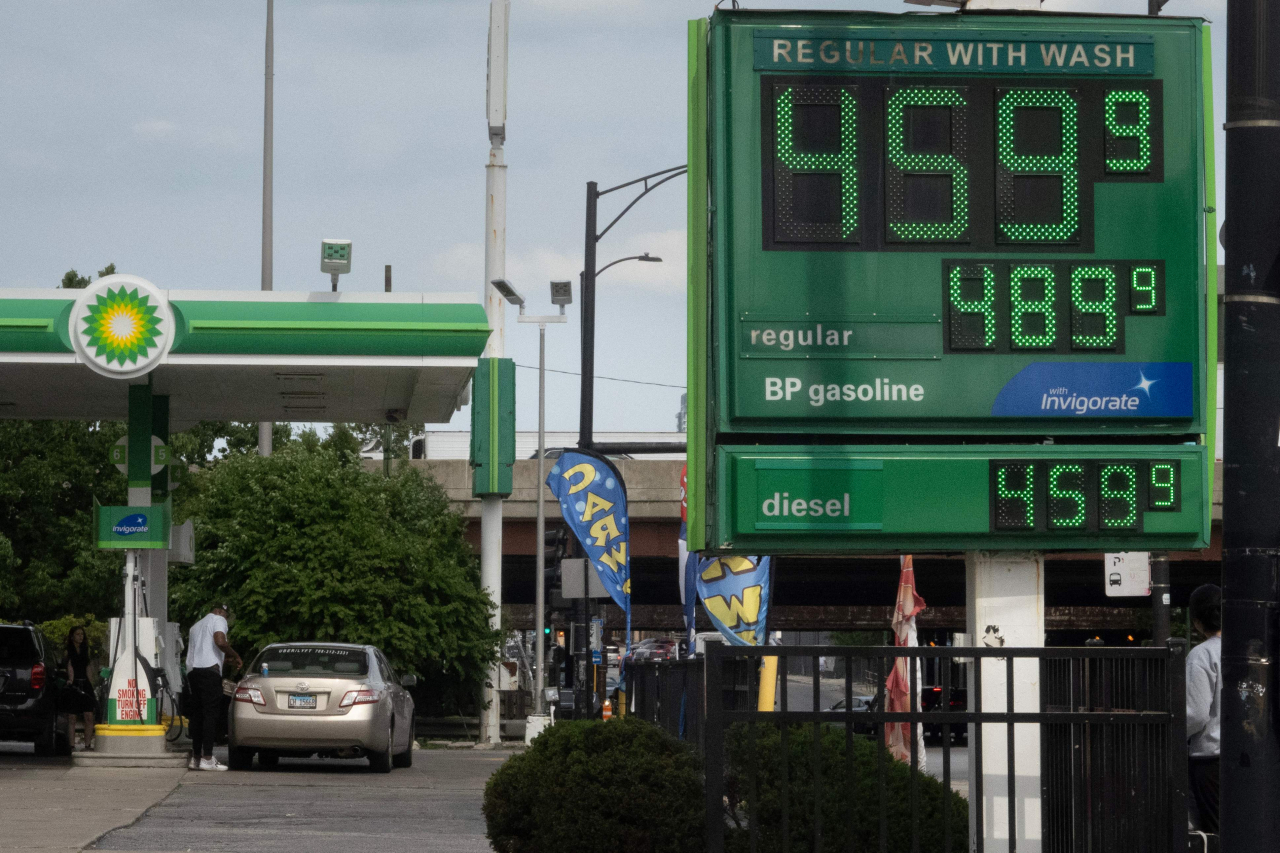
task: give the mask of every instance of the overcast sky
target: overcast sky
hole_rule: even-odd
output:
[[[168,289],[257,289],[259,285],[265,1],[189,0],[179,3],[120,0],[43,0],[8,4],[0,42],[0,222],[10,250],[0,270],[1,287],[55,287],[67,269],[94,272],[109,262]],[[396,290],[479,293],[483,279],[484,170],[488,149],[484,112],[488,2],[484,0],[278,0],[275,9],[275,289],[328,290],[316,256],[322,236],[353,239],[353,272],[341,280],[344,291],[382,291],[384,264],[393,264]],[[574,279],[581,268],[585,181],[609,186],[686,161],[686,20],[711,12],[708,0],[511,0],[508,127],[508,276],[541,311],[552,279]],[[665,264],[623,263],[601,276],[598,295],[597,370],[601,375],[681,386],[685,383],[685,183],[681,177],[646,197],[600,244],[599,263],[648,250]],[[601,381],[596,385],[598,430],[673,430],[681,389]],[[1224,116],[1225,0],[1170,0],[1165,12],[1214,20],[1216,122]],[[577,429],[577,377],[548,376],[548,429]],[[920,11],[897,0],[748,0],[742,7]],[[568,325],[548,329],[548,367],[578,371],[577,307]],[[537,327],[516,326],[511,312],[506,353],[522,365],[537,365]],[[1048,0],[1047,10],[1143,12],[1147,0]],[[520,370],[517,426],[536,428],[536,372]]]

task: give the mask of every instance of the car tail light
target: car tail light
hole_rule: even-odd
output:
[[[238,702],[243,702],[265,706],[265,701],[260,690],[256,688],[246,687],[241,687],[236,689],[234,699]]]
[[[940,687],[936,687],[931,688],[933,692],[938,692],[939,694],[942,690],[942,688]]]
[[[30,688],[37,691],[45,686],[46,670],[44,664],[37,662],[32,667],[30,679]]]
[[[376,690],[366,688],[364,689],[354,690],[346,693],[340,703],[340,707],[349,707],[354,705],[367,704],[375,704],[381,700],[381,693]]]

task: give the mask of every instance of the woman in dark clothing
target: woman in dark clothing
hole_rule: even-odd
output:
[[[74,745],[75,717],[78,712],[83,718],[85,735],[84,740],[86,749],[93,749],[95,718],[97,707],[95,692],[89,677],[90,656],[89,647],[85,630],[82,626],[75,626],[69,634],[65,651],[68,685],[69,709],[68,720],[68,733]]]

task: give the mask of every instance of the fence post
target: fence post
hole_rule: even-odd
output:
[[[1169,650],[1167,680],[1169,695],[1168,699],[1171,718],[1169,731],[1170,791],[1170,825],[1172,834],[1170,850],[1180,853],[1188,848],[1187,809],[1188,779],[1188,761],[1186,727],[1186,678],[1185,661],[1187,649],[1187,640],[1180,638],[1171,638],[1168,642]]]
[[[723,643],[706,643],[705,662],[706,708],[703,762],[705,790],[706,834],[706,848],[709,853],[723,853],[725,824],[723,815],[724,755],[724,729],[723,722],[724,700],[722,684],[724,654],[729,650]]]

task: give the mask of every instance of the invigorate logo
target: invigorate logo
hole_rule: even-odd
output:
[[[991,408],[992,416],[1056,418],[1087,416],[1109,418],[1142,417],[1194,417],[1193,369],[1190,362],[1139,363],[1129,362],[1037,362],[1026,366],[1001,389]]]
[[[123,518],[112,527],[113,534],[121,536],[129,536],[140,533],[149,533],[148,519],[146,515],[142,514],[133,514]]]
[[[1138,397],[1125,394],[1118,396],[1084,396],[1070,392],[1069,388],[1062,387],[1049,390],[1042,396],[1041,405],[1042,411],[1068,412],[1077,415],[1084,415],[1092,412],[1105,413],[1127,412],[1136,410],[1140,401]]]

